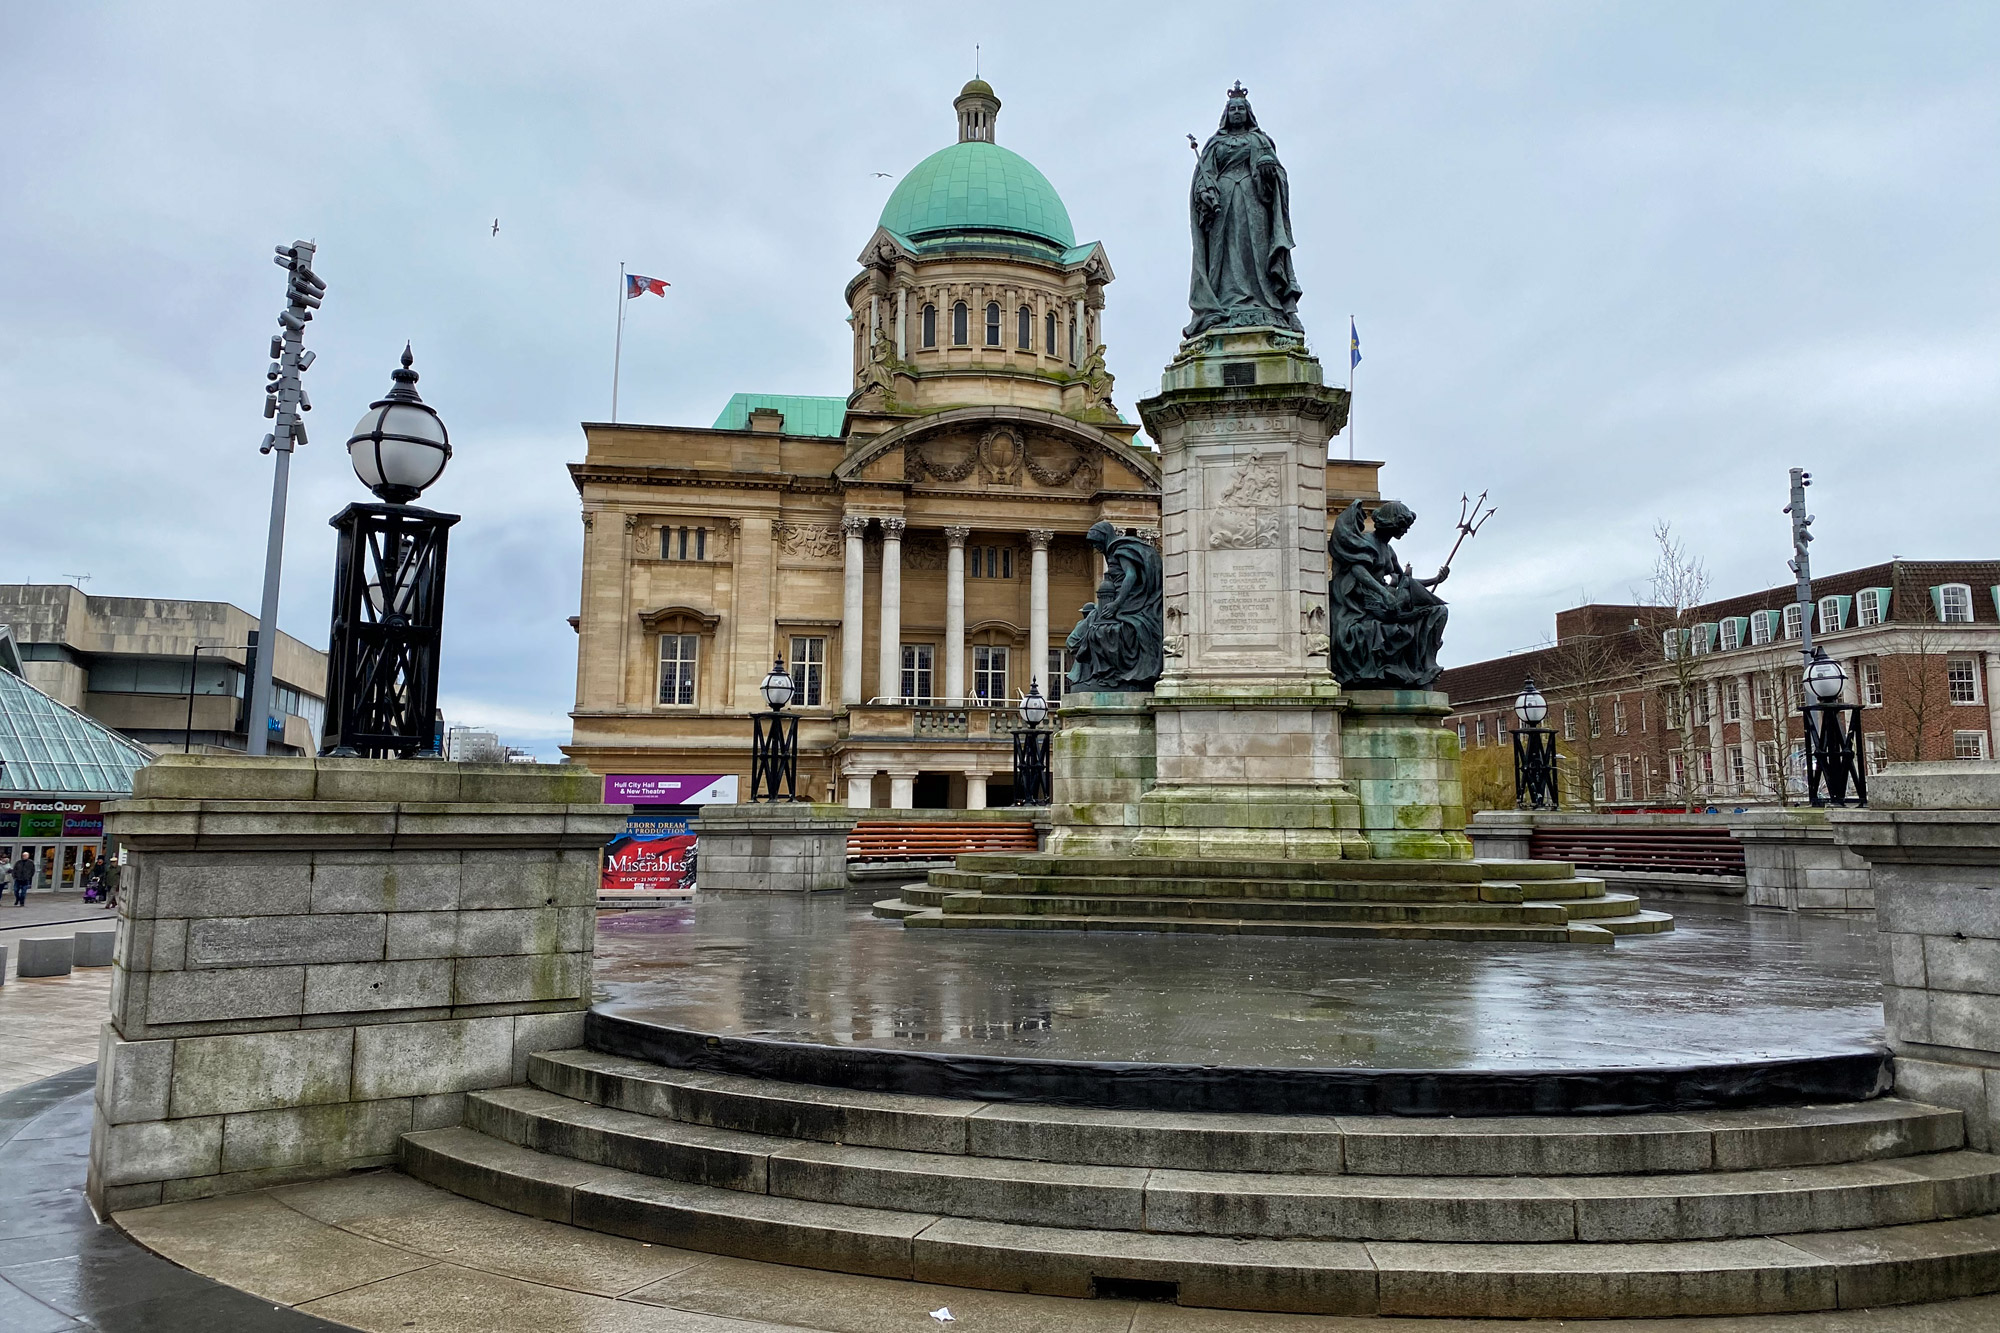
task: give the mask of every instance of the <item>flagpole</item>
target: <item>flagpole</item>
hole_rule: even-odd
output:
[[[611,421],[614,425],[618,420],[618,402],[620,369],[622,361],[622,339],[623,317],[626,300],[626,264],[621,260],[618,290],[618,314],[614,356],[614,378],[611,411]]]
[[[1353,353],[1353,333],[1355,316],[1350,315],[1350,368],[1349,383],[1350,401],[1348,425],[1349,441],[1349,461],[1355,461],[1355,430],[1352,401],[1355,364]]]

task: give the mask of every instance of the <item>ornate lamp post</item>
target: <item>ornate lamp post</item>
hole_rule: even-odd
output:
[[[753,717],[753,756],[751,782],[753,801],[796,801],[797,749],[797,717],[784,715],[783,711],[795,698],[796,686],[782,659],[777,659],[761,684],[760,690],[771,711]]]
[[[1052,734],[1042,729],[1049,716],[1048,701],[1039,691],[1038,682],[1032,679],[1030,689],[1020,701],[1018,715],[1023,727],[1014,733],[1014,769],[1018,806],[1047,806],[1051,799],[1050,757]]]
[[[1852,805],[1866,806],[1864,751],[1861,734],[1861,705],[1838,702],[1846,678],[1840,666],[1816,647],[1803,676],[1810,700],[1803,707],[1809,802],[1814,806],[1831,805],[1841,807],[1850,804],[1849,787],[1853,788]]]
[[[435,717],[448,531],[460,518],[411,504],[441,475],[452,453],[445,425],[417,394],[412,352],[406,347],[388,395],[370,405],[347,443],[355,474],[383,503],[350,505],[329,522],[338,532],[329,657],[329,695],[322,753],[384,757],[436,751]]]
[[[1514,703],[1517,722],[1513,737],[1516,804],[1518,809],[1553,810],[1559,809],[1559,784],[1554,730],[1541,726],[1547,715],[1547,702],[1529,675]]]

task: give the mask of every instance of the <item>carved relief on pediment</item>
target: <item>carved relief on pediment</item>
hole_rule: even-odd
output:
[[[917,443],[906,443],[904,447],[906,480],[921,481],[930,478],[946,482],[956,482],[966,480],[980,464],[979,452],[972,441],[962,436],[934,436]]]
[[[915,536],[906,539],[902,546],[902,567],[908,570],[943,570],[946,566],[946,552],[943,543],[931,536]]]
[[[981,438],[978,447],[978,462],[983,478],[988,485],[1015,485],[1018,479],[1024,450],[1020,434],[1011,426],[996,426],[987,430]]]
[[[1025,466],[1030,476],[1042,486],[1056,488],[1068,486],[1087,465],[1091,453],[1070,440],[1048,436],[1038,436],[1030,442],[1025,451]]]

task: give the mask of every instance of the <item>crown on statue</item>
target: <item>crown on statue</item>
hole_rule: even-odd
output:
[[[1247,89],[1243,87],[1239,79],[1235,82],[1233,87],[1229,91],[1227,96],[1231,99],[1247,99],[1248,94]]]

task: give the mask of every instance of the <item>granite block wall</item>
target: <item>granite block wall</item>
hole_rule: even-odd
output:
[[[133,800],[107,807],[107,827],[131,853],[119,913],[110,1017],[102,1032],[89,1190],[101,1213],[390,1163],[402,1132],[457,1123],[464,1092],[517,1082],[532,1052],[579,1044],[589,999],[599,848],[622,828],[627,809],[596,804],[595,780],[579,769],[403,761],[166,756],[139,774]]]

